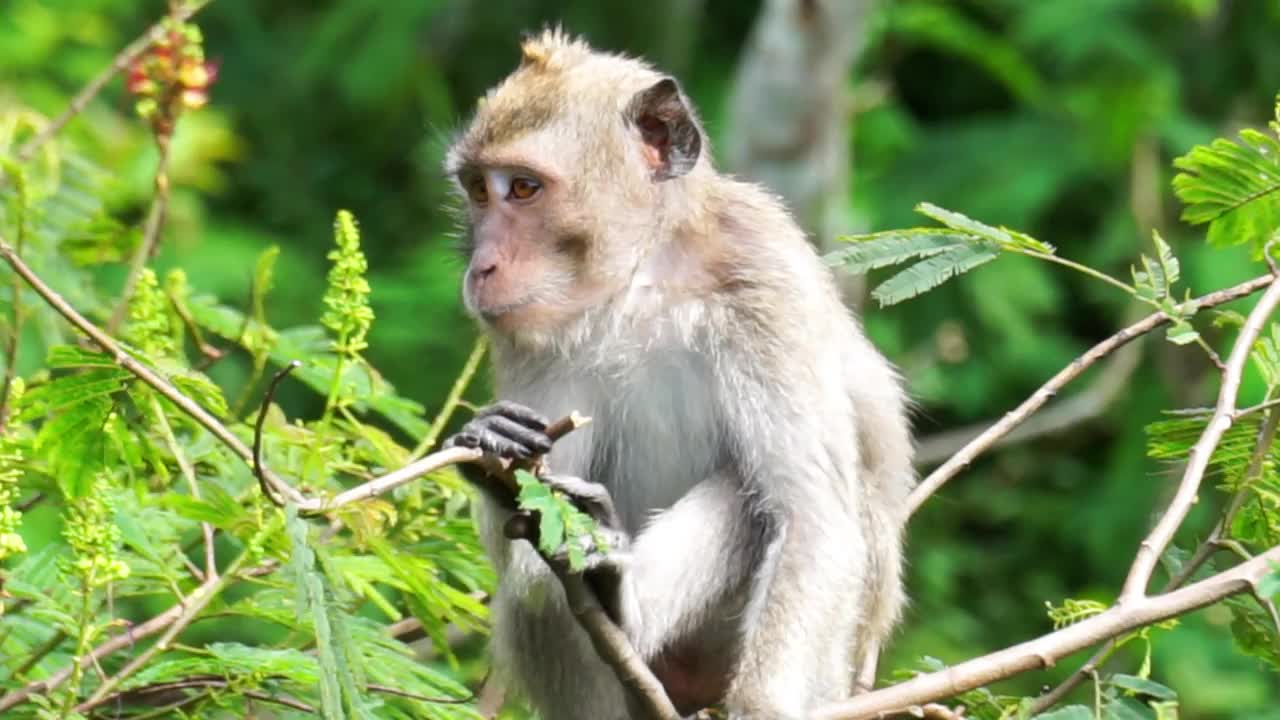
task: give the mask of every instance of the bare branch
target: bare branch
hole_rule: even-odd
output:
[[[811,716],[812,720],[869,720],[968,691],[1020,673],[1051,666],[1064,657],[1119,635],[1211,604],[1232,595],[1253,590],[1274,563],[1280,562],[1280,547],[1275,547],[1247,562],[1174,592],[1151,597],[1141,596],[1126,604],[1119,604],[1097,615],[1047,635],[935,672],[921,675],[911,680],[821,708]]]
[[[1224,371],[1215,411],[1198,441],[1190,450],[1188,463],[1173,499],[1148,536],[1142,541],[1117,602],[1122,605],[1145,595],[1146,589],[1157,562],[1185,518],[1196,498],[1202,479],[1212,455],[1222,436],[1231,426],[1241,379],[1253,345],[1268,318],[1280,302],[1280,277],[1273,281],[1248,316],[1233,346]]]
[[[1023,422],[1063,388],[1092,365],[1132,340],[1169,322],[1169,317],[1162,312],[1157,312],[1123,329],[1095,345],[1056,374],[1015,409],[1008,413],[930,474],[917,486],[908,499],[908,514],[914,513],[929,496],[1007,434]],[[1272,283],[1273,276],[1266,275],[1199,297],[1192,301],[1200,308],[1213,307],[1251,294]]]
[[[120,365],[181,409],[228,447],[247,464],[252,466],[253,456],[249,448],[220,421],[162,377],[131,356],[114,340],[77,311],[30,269],[7,242],[0,236],[0,257],[38,294],[55,310],[89,338]],[[264,474],[273,489],[301,505],[305,500],[299,493],[268,470],[264,470]]]
[[[563,573],[553,566],[563,585],[570,610],[588,635],[597,654],[610,666],[630,697],[649,720],[680,720],[681,716],[674,707],[663,686],[631,644],[623,631],[610,619],[581,575]]]

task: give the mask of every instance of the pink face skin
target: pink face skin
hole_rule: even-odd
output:
[[[501,332],[513,333],[518,329],[550,329],[564,310],[556,301],[571,295],[574,274],[569,258],[556,256],[556,228],[552,226],[546,207],[548,196],[556,191],[556,183],[531,170],[509,167],[468,167],[458,172],[459,182],[467,194],[471,219],[471,254],[464,278],[464,300],[471,311]]]

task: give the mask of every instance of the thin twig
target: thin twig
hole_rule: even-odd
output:
[[[1161,592],[1166,593],[1181,588],[1218,548],[1218,542],[1225,530],[1230,527],[1230,521],[1248,494],[1243,486],[1235,495],[1221,521],[1216,525],[1209,538],[1196,549],[1192,556],[1177,573],[1171,577]],[[1052,689],[1036,698],[1029,711],[1033,715],[1041,713],[1054,706],[1088,678],[1118,647],[1116,641],[1111,640],[1098,649],[1082,666]],[[1261,471],[1261,464],[1276,432],[1276,419],[1280,417],[1280,413],[1271,412],[1263,425],[1246,473],[1245,487],[1250,479]],[[1235,411],[1232,418],[1239,418],[1245,411]],[[1262,406],[1254,406],[1251,410]]]
[[[113,59],[111,64],[86,84],[72,99],[65,110],[16,151],[15,156],[20,162],[26,162],[33,158],[37,150],[61,131],[63,127],[82,111],[114,76],[127,69],[145,52],[168,31],[168,18],[153,25],[139,37],[124,48]],[[212,0],[192,0],[188,3],[180,6],[169,17],[184,22],[204,8]]]
[[[1182,566],[1170,582],[1174,587],[1180,586],[1188,580],[1219,547],[1218,542],[1228,534],[1236,516],[1246,501],[1253,483],[1261,474],[1266,457],[1276,436],[1277,428],[1280,423],[1280,412],[1269,411],[1259,431],[1258,440],[1252,453],[1243,480],[1229,502],[1226,510],[1209,535],[1197,548],[1190,559]]]
[[[1061,370],[1016,408],[1007,414],[936,469],[915,488],[908,499],[908,514],[914,513],[928,497],[990,447],[1029,417],[1065,386],[1094,364],[1127,343],[1169,322],[1170,318],[1164,312],[1156,312],[1123,329],[1095,345]],[[1196,298],[1193,302],[1200,308],[1213,307],[1254,293],[1272,282],[1272,276],[1266,275]]]
[[[668,696],[664,687],[632,645],[622,629],[611,620],[581,574],[563,573],[552,564],[562,583],[569,608],[590,639],[598,656],[612,668],[618,679],[649,720],[680,720],[680,716]]]
[[[1236,411],[1233,416],[1233,420],[1237,421],[1242,418],[1253,413],[1274,408],[1280,405],[1280,398],[1275,398]]]
[[[230,449],[252,468],[253,456],[251,450],[220,421],[162,377],[131,356],[116,342],[77,311],[30,269],[9,244],[0,236],[0,258],[10,265],[19,276],[56,311],[87,336],[119,364],[180,408]],[[264,474],[272,488],[294,502],[302,503],[305,499],[297,491],[265,468]]]
[[[84,713],[126,696],[145,696],[191,689],[210,690],[225,689],[232,683],[228,679],[215,676],[198,676],[180,680],[141,686],[107,696],[95,702],[85,702],[75,709],[79,712]],[[305,703],[289,698],[273,695],[261,691],[247,690],[238,692],[247,697],[266,702],[273,703],[305,712],[314,712],[313,708]],[[186,700],[193,701],[205,693],[200,693]]]
[[[261,458],[263,431],[265,420],[277,389],[282,380],[291,372],[302,365],[301,361],[293,360],[288,363],[272,377],[259,409],[254,429],[252,466],[264,496],[274,504],[283,507],[286,503],[275,494],[269,481]]]
[[[1127,604],[1118,604],[1099,614],[1041,637],[935,672],[920,675],[908,681],[826,706],[811,715],[812,720],[866,720],[972,690],[1023,672],[1044,668],[1071,654],[1131,631],[1212,604],[1232,595],[1253,590],[1276,562],[1280,562],[1280,547],[1275,547],[1249,561],[1171,593],[1155,596],[1142,596]]]
[[[458,705],[471,703],[475,698],[475,693],[469,693],[467,697],[457,698],[427,696],[384,685],[371,683],[366,685],[366,690],[374,692],[396,696],[433,704]]]
[[[185,480],[192,497],[199,500],[201,495],[193,466],[178,442],[158,397],[152,396],[152,410],[156,416],[163,440],[174,457]],[[216,558],[214,540],[214,529],[209,522],[200,522],[203,539],[205,558],[205,569],[202,575],[197,576],[201,582],[217,577]]]
[[[1248,316],[1233,346],[1224,371],[1215,411],[1198,441],[1190,450],[1188,463],[1173,499],[1153,529],[1140,545],[1117,602],[1121,605],[1143,596],[1159,558],[1164,552],[1193,504],[1214,449],[1231,425],[1242,375],[1255,341],[1269,317],[1280,301],[1280,278],[1275,278]]]
[[[31,683],[24,687],[6,694],[0,698],[0,713],[26,701],[32,695],[46,693],[60,686],[70,678],[76,665],[82,667],[162,631],[182,615],[186,606],[191,603],[197,601],[211,590],[213,582],[205,582],[165,611],[138,625],[131,627],[126,631],[105,641],[77,661],[41,680]]]

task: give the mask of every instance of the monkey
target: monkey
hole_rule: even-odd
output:
[[[565,493],[608,532],[608,550],[589,562],[586,577],[682,715],[720,704],[737,720],[792,720],[850,694],[860,658],[889,635],[906,600],[901,581],[906,498],[914,483],[907,400],[900,375],[870,342],[838,293],[834,279],[780,200],[762,188],[716,170],[702,123],[678,81],[640,59],[603,52],[556,26],[524,38],[519,66],[485,95],[446,153],[445,170],[455,187],[461,224],[463,304],[490,338],[497,404],[480,411],[446,442],[512,460],[546,453],[552,487]],[[502,533],[514,508],[481,491],[475,509],[478,531],[500,579],[491,601],[493,670],[545,720],[628,720],[639,716],[568,610],[561,585],[533,545]],[[546,422],[573,411],[589,415],[593,422],[552,444]],[[481,469],[464,471],[483,490]]]

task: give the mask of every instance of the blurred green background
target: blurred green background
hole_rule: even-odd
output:
[[[160,264],[186,266],[195,287],[235,304],[247,301],[254,257],[271,243],[282,249],[269,315],[278,328],[318,317],[334,210],[347,207],[361,220],[377,315],[368,356],[401,391],[433,408],[439,404],[470,349],[474,329],[462,314],[440,162],[445,143],[479,94],[516,65],[518,33],[557,20],[604,48],[642,54],[680,75],[702,112],[715,145],[725,141],[727,94],[760,3],[738,0],[567,1],[217,0],[197,18],[220,70],[209,107],[183,117],[174,145],[172,213]],[[870,4],[863,50],[847,83],[858,110],[849,139],[853,159],[851,203],[861,230],[920,224],[910,208],[923,200],[1032,233],[1068,257],[1123,275],[1158,227],[1183,259],[1186,279],[1197,294],[1255,274],[1244,252],[1208,249],[1200,231],[1178,224],[1169,162],[1197,143],[1269,120],[1280,81],[1280,0],[883,0]],[[1045,602],[1076,596],[1112,601],[1149,518],[1169,491],[1167,470],[1145,459],[1143,427],[1167,408],[1207,404],[1216,386],[1203,355],[1151,339],[1138,360],[1086,376],[1077,387],[1094,406],[1064,428],[993,452],[935,496],[910,526],[910,610],[884,668],[913,668],[922,654],[954,662],[1046,631]],[[863,313],[871,335],[904,370],[920,406],[916,424],[926,446],[941,433],[993,418],[1012,407],[1067,361],[1133,317],[1125,298],[1102,284],[1050,267],[1010,257],[903,305]],[[162,2],[127,0],[0,0],[0,105],[19,103],[54,115],[80,86],[165,9]],[[1254,661],[1231,652],[1226,612],[1195,614],[1155,645],[1155,677],[1180,691],[1188,720],[1280,719],[1280,681]],[[141,218],[149,197],[155,152],[118,79],[67,131],[117,176],[110,201],[121,218]],[[1076,666],[1066,661],[1058,671],[1026,675],[1001,687],[1029,694]],[[1207,495],[1183,540],[1201,536],[1220,498]],[[247,368],[226,361],[214,373],[234,387]],[[300,392],[283,399],[301,414],[313,400]]]

